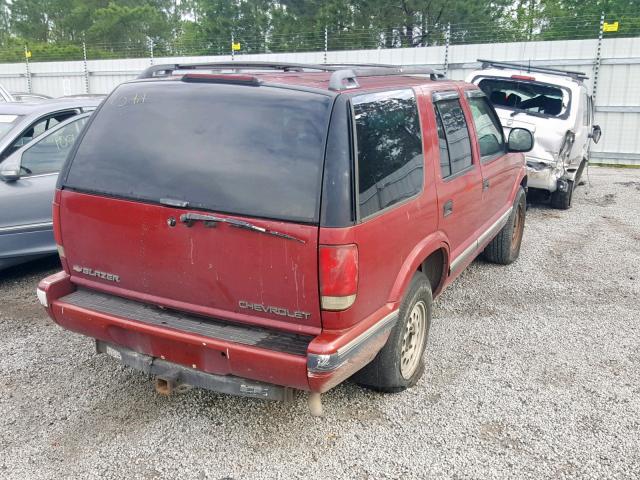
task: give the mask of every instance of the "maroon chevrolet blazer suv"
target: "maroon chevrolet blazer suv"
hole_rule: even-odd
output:
[[[63,270],[40,281],[37,294],[52,319],[62,327],[95,339],[96,350],[155,377],[157,391],[167,394],[184,385],[255,398],[290,400],[296,390],[307,391],[312,414],[321,415],[320,395],[351,376],[358,384],[389,393],[412,387],[422,375],[434,300],[480,252],[490,261],[509,265],[519,254],[525,221],[527,177],[523,154],[534,144],[529,131],[513,128],[507,137],[491,104],[478,86],[444,79],[430,68],[380,65],[326,65],[235,62],[230,63],[158,65],[116,88],[91,117],[61,170],[53,205],[54,231]]]

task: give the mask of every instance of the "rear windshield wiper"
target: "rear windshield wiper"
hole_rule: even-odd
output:
[[[180,216],[180,221],[190,227],[197,221],[202,221],[209,226],[213,226],[217,223],[225,223],[231,226],[274,236],[303,243],[307,243],[305,241],[296,237],[277,231],[264,228],[246,221],[209,215],[194,213],[185,213]]]

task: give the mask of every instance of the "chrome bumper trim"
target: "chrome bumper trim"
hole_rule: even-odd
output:
[[[37,223],[20,225],[4,227],[0,227],[0,233],[16,233],[42,230],[52,228],[53,226],[53,222],[43,222],[41,223]]]
[[[479,247],[488,240],[493,238],[504,226],[507,222],[509,217],[513,211],[513,207],[510,207],[503,215],[473,242],[457,257],[451,262],[450,269],[451,274],[458,270],[462,264],[474,254],[475,254]]]
[[[336,370],[355,356],[373,340],[379,336],[390,331],[395,325],[399,316],[399,310],[394,310],[379,321],[373,326],[348,343],[341,347],[334,354],[307,354],[307,370],[311,373],[326,373]]]

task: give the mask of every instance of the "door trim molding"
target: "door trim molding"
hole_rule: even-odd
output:
[[[7,233],[27,233],[25,232],[44,230],[53,227],[53,222],[51,221],[49,222],[45,222],[20,225],[4,227],[0,227],[0,234]]]
[[[449,275],[451,275],[457,271],[478,249],[478,248],[488,240],[492,239],[504,226],[507,222],[509,217],[513,211],[513,207],[510,207],[505,213],[475,240],[459,255],[451,262]]]

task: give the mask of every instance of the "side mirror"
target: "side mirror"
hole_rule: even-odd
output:
[[[17,180],[21,177],[21,167],[22,155],[18,153],[14,153],[5,159],[0,165],[0,179],[5,182],[13,182]]]
[[[591,133],[589,134],[589,138],[593,139],[594,143],[598,143],[601,137],[602,133],[601,127],[598,125],[594,125],[593,124]]]
[[[508,141],[508,150],[511,152],[528,152],[532,150],[534,143],[534,139],[532,134],[529,130],[522,128],[512,128],[509,134]]]
[[[20,177],[20,170],[9,166],[5,169],[6,168],[2,168],[0,171],[0,179],[4,181],[5,182],[12,182],[18,180]]]

